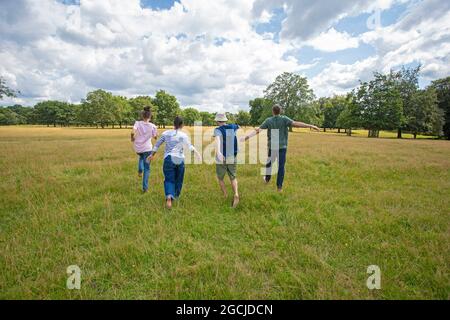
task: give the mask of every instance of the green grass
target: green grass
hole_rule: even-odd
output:
[[[450,295],[450,196],[450,144],[446,141],[350,138],[342,135],[298,132],[291,134],[284,194],[276,194],[274,184],[266,186],[261,183],[260,165],[239,165],[238,172],[242,202],[236,211],[228,207],[232,199],[223,199],[214,178],[214,165],[188,165],[182,199],[171,212],[164,209],[162,164],[161,155],[152,163],[151,193],[142,196],[136,171],[137,159],[129,142],[129,130],[109,130],[11,127],[0,129],[0,243],[0,298],[65,299],[248,299],[449,299]],[[369,291],[366,286],[367,267],[374,264],[380,266],[382,273],[382,290]],[[81,290],[66,290],[66,267],[78,264],[82,271]]]

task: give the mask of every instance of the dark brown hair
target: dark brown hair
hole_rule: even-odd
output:
[[[281,107],[278,105],[274,105],[272,109],[274,115],[280,115],[281,113]]]
[[[175,129],[180,129],[183,125],[183,121],[182,117],[178,116],[176,116],[174,120],[174,125]]]
[[[150,119],[152,115],[150,106],[146,106],[146,108],[145,106],[141,114],[141,115],[143,119]]]

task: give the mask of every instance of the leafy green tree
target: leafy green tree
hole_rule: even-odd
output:
[[[275,81],[265,90],[265,98],[270,100],[280,105],[283,109],[286,115],[294,119],[300,119],[306,122],[313,122],[315,111],[311,110],[315,96],[312,89],[309,86],[306,78],[296,74],[286,72],[277,77]]]
[[[9,88],[6,84],[6,82],[4,78],[0,76],[0,100],[2,100],[5,96],[8,97],[14,97],[16,96],[17,92]]]
[[[340,129],[345,127],[340,127],[337,122],[337,120],[342,112],[347,108],[348,104],[348,100],[347,96],[343,95],[337,95],[330,98],[323,98],[319,99],[324,118],[322,126],[326,132],[326,128],[334,129],[335,128]]]
[[[17,115],[19,119],[19,123],[17,124],[30,124],[34,123],[34,109],[30,107],[26,107],[19,105],[8,106],[7,108],[12,111]]]
[[[20,119],[18,115],[13,111],[7,108],[0,108],[0,125],[15,125],[20,123]]]
[[[200,115],[203,127],[204,126],[214,126],[215,124],[214,120],[215,116],[214,114],[207,112],[200,112]]]
[[[202,118],[199,111],[197,109],[193,108],[185,108],[187,109],[182,110],[182,115],[184,122],[187,126],[193,126],[196,121],[200,121],[203,119]]]
[[[336,123],[336,127],[345,129],[348,136],[352,136],[352,130],[362,126],[362,117],[361,110],[356,102],[355,92],[352,92],[346,95],[346,104],[344,108],[337,118]]]
[[[437,94],[438,107],[441,109],[444,116],[444,127],[443,125],[444,136],[450,141],[450,77],[446,78],[440,79],[433,82],[431,86],[434,88]]]
[[[242,110],[241,110],[237,113],[236,118],[236,123],[240,126],[249,126],[251,123],[251,117],[250,113]]]
[[[402,131],[405,130],[411,131],[415,128],[413,123],[412,127],[408,124],[412,116],[413,118],[416,111],[412,103],[412,99],[415,94],[419,89],[419,78],[421,66],[414,68],[408,68],[402,67],[401,70],[396,72],[392,71],[390,72],[389,77],[396,85],[401,96],[403,107],[403,112],[400,125],[398,129],[398,138],[401,139],[402,137]]]
[[[374,79],[368,82],[361,83],[355,95],[354,99],[360,110],[362,125],[364,128],[369,130],[369,137],[379,137],[379,130],[392,130],[400,127],[402,116],[402,99],[400,93],[396,84],[389,76],[378,73],[374,73]]]
[[[154,103],[152,98],[148,96],[139,96],[129,100],[130,108],[131,106],[130,113],[128,116],[128,120],[130,124],[131,123],[141,118],[141,113],[145,107],[150,107],[152,114],[152,121],[153,123],[157,123],[158,113],[157,107]]]
[[[410,100],[410,104],[408,114],[408,128],[413,134],[415,139],[419,133],[440,135],[442,131],[443,119],[443,114],[437,105],[437,95],[434,88],[432,86],[426,90],[419,90],[413,94]]]
[[[84,109],[87,109],[86,113],[92,116],[92,120],[94,124],[99,125],[103,128],[114,122],[114,102],[113,95],[109,92],[100,89],[88,93],[85,101],[83,105]]]
[[[249,103],[250,109],[250,119],[251,117],[250,123],[251,125],[256,126],[260,125],[266,118],[271,116],[272,111],[273,103],[272,101],[264,98],[257,98],[253,100],[252,99]]]
[[[165,90],[161,90],[156,93],[155,100],[154,98],[153,103],[157,106],[158,114],[157,121],[156,123],[164,128],[167,125],[172,123],[174,118],[181,113],[180,106],[175,96],[169,94],[164,91]]]
[[[48,126],[52,125],[56,127],[57,123],[58,101],[44,101],[36,104],[34,108],[35,110],[35,114],[37,123],[42,124],[44,124]]]
[[[118,96],[113,96],[112,98],[113,110],[113,126],[114,128],[114,124],[118,124],[121,129],[123,124],[127,124],[129,120],[131,112],[131,106],[126,97]]]
[[[230,112],[226,112],[226,115],[229,123],[236,123],[236,115]]]

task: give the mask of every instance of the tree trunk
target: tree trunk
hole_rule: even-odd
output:
[[[326,128],[323,128],[323,132],[326,132]]]
[[[398,128],[398,132],[397,137],[398,139],[402,139],[402,128]]]
[[[374,129],[370,129],[368,135],[369,138],[378,138],[379,136],[379,130]]]
[[[347,136],[352,136],[352,129],[348,129],[347,132]]]
[[[338,129],[338,133],[341,133],[341,129],[339,127]]]
[[[417,139],[417,133],[412,134],[414,135],[414,139]]]

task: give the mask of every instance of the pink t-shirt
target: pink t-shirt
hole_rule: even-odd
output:
[[[135,133],[134,149],[136,153],[141,153],[148,152],[152,151],[153,146],[151,140],[152,138],[157,136],[157,128],[153,123],[141,121],[136,121],[133,128]]]

